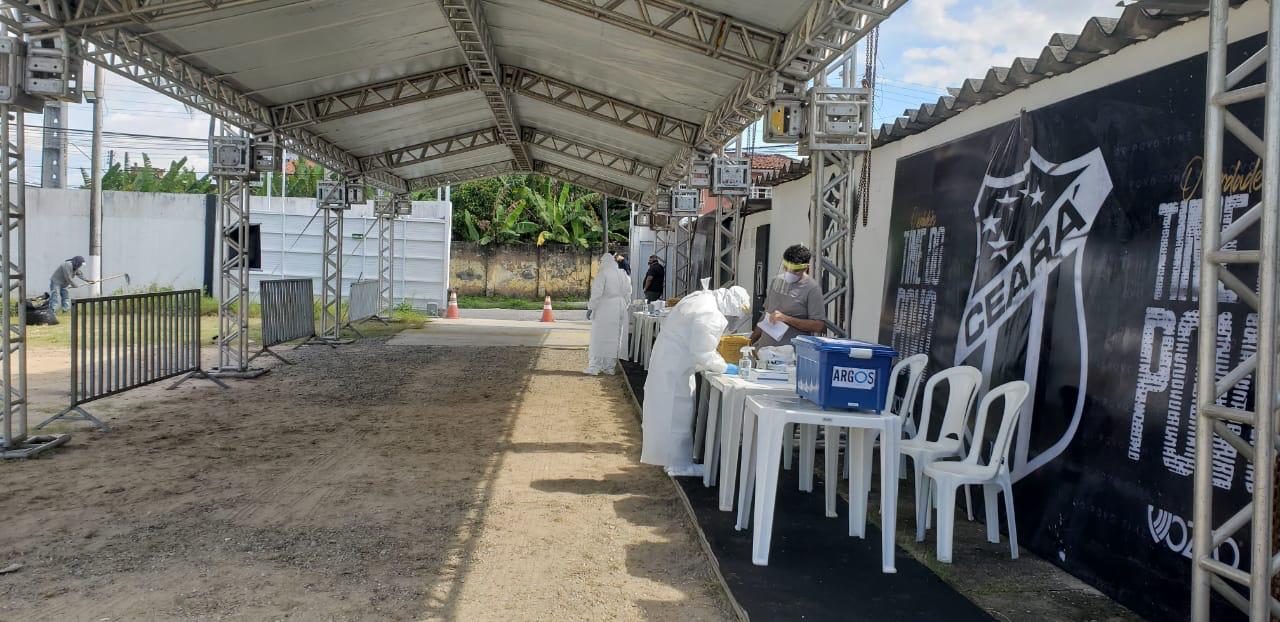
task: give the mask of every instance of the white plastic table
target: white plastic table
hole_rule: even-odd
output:
[[[703,445],[704,485],[710,487],[719,479],[720,487],[718,499],[720,511],[732,511],[738,479],[738,469],[746,397],[754,395],[795,395],[795,383],[784,380],[778,381],[752,381],[733,375],[703,372],[703,376],[710,398],[710,403],[707,408],[706,430],[716,436],[708,439]]]
[[[644,369],[648,369],[652,349],[660,329],[663,316],[655,316],[645,312],[632,312],[632,330],[630,342],[631,346],[630,360],[643,365]]]
[[[753,535],[753,564],[767,566],[770,548],[784,427],[789,423],[825,427],[828,447],[835,447],[839,428],[848,428],[849,437],[848,448],[852,454],[850,462],[855,466],[864,464],[862,455],[865,450],[864,433],[879,434],[881,439],[881,489],[882,572],[896,573],[894,557],[898,487],[899,443],[902,422],[899,416],[868,412],[826,411],[801,398],[769,395],[747,397],[744,421],[744,445],[754,445],[755,486],[760,489],[754,504],[755,531]],[[860,472],[849,478],[850,493],[849,534],[854,537],[865,537],[865,522],[867,507],[867,479]],[[835,500],[835,482],[829,482],[826,491],[827,516],[834,516]],[[836,474],[836,451],[826,451],[826,474]],[[746,501],[740,497],[739,523],[741,528],[744,507],[749,503],[750,492],[748,487]],[[759,427],[758,438],[752,443],[753,427]],[[753,475],[747,472],[744,476],[744,484]]]

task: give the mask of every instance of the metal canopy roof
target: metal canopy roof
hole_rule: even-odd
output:
[[[363,175],[368,183],[395,193],[514,171],[541,172],[628,200],[649,203],[656,189],[681,179],[694,152],[715,152],[759,116],[774,74],[811,78],[907,0],[263,0],[0,0],[52,27],[63,26],[86,41],[85,58],[248,130],[280,133],[289,148],[350,176]]]

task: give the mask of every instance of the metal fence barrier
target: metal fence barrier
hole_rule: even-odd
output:
[[[386,324],[385,320],[378,316],[382,300],[378,280],[365,280],[352,283],[349,289],[346,327],[354,331],[362,337],[364,336],[353,324],[374,319]]]
[[[249,359],[252,360],[263,354],[269,354],[287,364],[293,363],[271,349],[275,346],[298,339],[315,337],[315,302],[312,279],[261,280],[259,300],[261,309],[262,326],[261,337],[262,349]]]
[[[109,430],[108,426],[82,408],[84,404],[173,377],[182,376],[170,390],[192,376],[208,379],[225,388],[223,383],[207,374],[201,366],[200,310],[201,294],[199,290],[178,291],[90,298],[73,301],[70,318],[71,359],[70,374],[70,405],[63,411],[36,426],[40,428],[57,419],[86,421],[103,430]]]

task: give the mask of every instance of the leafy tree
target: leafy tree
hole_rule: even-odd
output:
[[[531,186],[524,187],[521,193],[523,198],[528,201],[538,218],[541,229],[535,241],[540,246],[552,242],[588,249],[601,239],[602,228],[593,206],[600,199],[595,193],[579,194],[575,197],[574,188],[569,184],[556,182],[542,177]]]
[[[286,186],[288,197],[304,197],[315,198],[318,182],[324,179],[337,180],[339,175],[332,172],[326,175],[322,166],[306,160],[300,159],[295,162],[294,172],[288,175],[288,182]],[[276,196],[281,196],[281,175],[273,174],[270,181],[271,195]],[[264,196],[268,193],[264,178],[264,184],[260,187],[251,187],[251,194],[258,196]],[[366,196],[373,196],[367,192]]]
[[[187,161],[185,157],[170,163],[169,167],[163,171],[153,168],[149,157],[145,152],[142,156],[143,166],[126,171],[120,162],[112,162],[103,174],[102,183],[103,190],[122,191],[202,194],[214,193],[214,184],[209,175],[198,176],[193,169],[185,167]],[[88,172],[81,168],[83,186],[88,187],[93,184]]]
[[[516,174],[466,182],[453,187],[451,195],[454,213],[453,238],[483,244],[507,244],[534,242],[540,245],[561,244],[587,249],[601,244],[603,229],[599,216],[600,195],[580,187],[537,175]],[[629,227],[629,210],[625,201],[611,200],[609,222],[610,240],[620,243],[627,242]],[[436,198],[434,189],[414,194],[418,200]]]
[[[523,181],[512,176],[501,180],[502,185],[492,206],[490,215],[483,219],[477,218],[473,211],[460,211],[465,240],[484,245],[492,243],[505,244],[516,244],[538,230],[540,225],[524,218],[527,206],[526,199],[517,197],[524,191]]]

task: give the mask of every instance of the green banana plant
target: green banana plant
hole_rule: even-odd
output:
[[[526,187],[521,194],[533,208],[541,227],[536,241],[539,246],[552,242],[587,249],[598,243],[601,238],[602,230],[599,220],[592,206],[599,201],[599,194],[589,193],[573,197],[570,185],[545,179],[531,187]]]
[[[120,191],[178,193],[207,194],[213,192],[214,187],[209,175],[199,176],[192,169],[186,168],[187,158],[182,158],[172,162],[163,174],[159,174],[151,168],[151,158],[146,154],[142,154],[143,167],[127,172],[119,162],[110,163],[102,178],[102,186],[103,190]],[[88,173],[81,169],[84,187],[91,186],[91,179]]]

